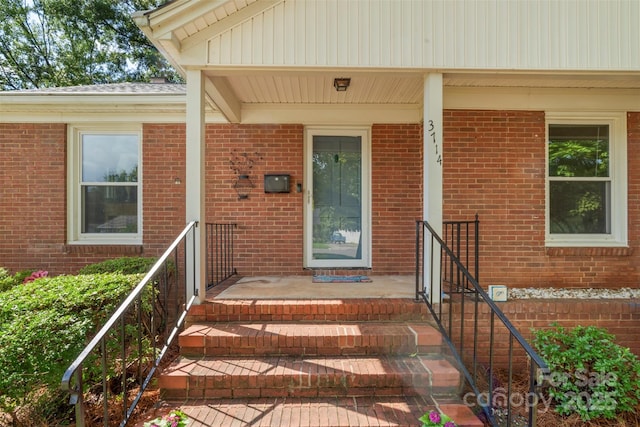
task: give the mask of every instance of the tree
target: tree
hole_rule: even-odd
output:
[[[131,16],[136,10],[153,9],[167,0],[0,0],[0,90],[9,90],[134,81],[146,81],[153,76],[167,77],[172,82],[180,79],[177,74],[137,27]]]

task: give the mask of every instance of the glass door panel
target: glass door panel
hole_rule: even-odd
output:
[[[364,255],[369,250],[363,251],[363,206],[363,143],[362,136],[312,135],[311,165],[312,171],[312,187],[310,228],[311,232],[311,255],[306,263],[313,267],[364,266],[367,262]]]
[[[313,259],[361,259],[360,240],[362,227],[361,178],[362,161],[361,148],[361,137],[314,136],[313,141]]]

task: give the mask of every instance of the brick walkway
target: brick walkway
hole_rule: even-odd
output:
[[[182,405],[177,402],[166,403],[164,408],[158,411],[157,414],[165,413],[171,408],[180,407],[190,418],[189,427],[212,426],[220,427],[243,426],[288,427],[307,427],[366,426],[371,427],[394,426],[419,426],[418,418],[426,411],[434,408],[433,403],[420,397],[405,398],[401,397],[376,398],[368,397],[350,397],[329,399],[274,398],[196,401],[192,400]]]

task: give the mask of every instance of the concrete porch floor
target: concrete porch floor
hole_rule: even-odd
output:
[[[265,276],[232,278],[228,282],[214,287],[207,292],[206,300],[233,299],[342,299],[383,298],[415,298],[415,277],[411,275],[370,275],[371,282],[345,283],[313,283],[313,276],[304,276]]]

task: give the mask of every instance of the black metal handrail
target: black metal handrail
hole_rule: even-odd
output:
[[[219,284],[238,273],[234,265],[234,231],[238,225],[234,223],[206,223],[206,230],[207,263],[206,270],[207,283],[209,288]]]
[[[195,234],[198,223],[194,221],[189,223],[128,296],[66,371],[62,379],[62,389],[70,393],[70,404],[75,405],[76,427],[86,426],[86,410],[83,392],[90,390],[101,395],[103,426],[113,425],[110,419],[113,412],[121,414],[120,427],[126,425],[143,394],[182,327],[187,313],[198,294],[195,281],[189,278],[188,270],[195,271]],[[115,402],[122,406],[121,412],[112,410]]]
[[[469,392],[464,395],[464,403],[480,409],[484,419],[492,426],[535,425],[544,380],[548,378],[550,369],[478,283],[479,222],[477,216],[475,221],[449,222],[443,228],[451,247],[424,221],[416,221],[416,298],[424,301],[432,314],[453,357],[464,375]],[[472,263],[475,275],[470,273],[462,261]],[[530,369],[513,369],[521,363]],[[516,389],[516,383],[520,386],[524,383],[527,387]]]

